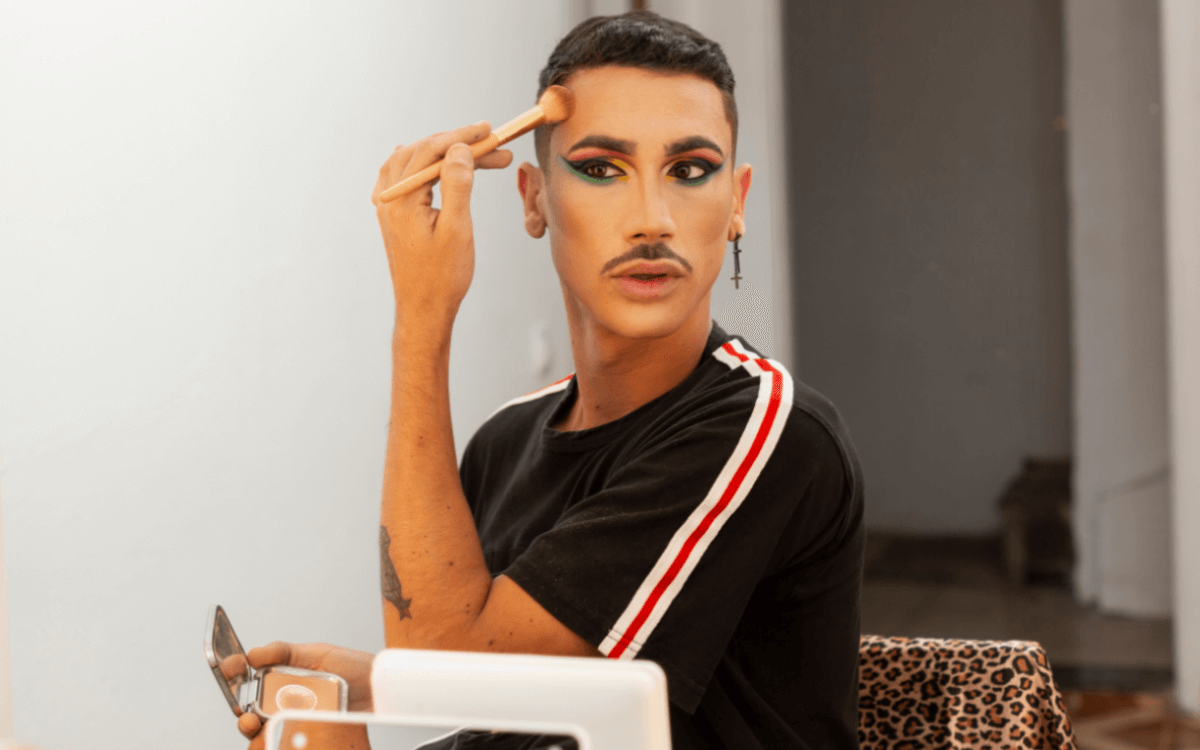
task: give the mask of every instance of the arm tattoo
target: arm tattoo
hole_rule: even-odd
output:
[[[403,598],[401,584],[389,554],[390,538],[386,526],[380,525],[379,542],[381,558],[381,587],[384,600],[393,604],[397,609],[401,620],[406,618],[411,619],[410,605],[412,600]]]

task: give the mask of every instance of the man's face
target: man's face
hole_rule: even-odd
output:
[[[727,242],[743,230],[742,207],[751,176],[748,164],[736,170],[732,166],[732,134],[719,89],[710,81],[688,74],[663,74],[636,68],[606,67],[577,72],[565,83],[575,95],[574,115],[554,129],[541,176],[527,170],[521,179],[530,233],[540,237],[542,223],[549,230],[553,262],[558,272],[569,314],[628,338],[659,338],[673,333],[693,315],[703,315],[707,323],[709,292],[720,271]]]

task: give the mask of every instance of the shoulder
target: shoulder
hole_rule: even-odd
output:
[[[860,473],[857,456],[847,426],[833,403],[819,392],[795,378],[783,364],[762,355],[736,336],[730,336],[711,356],[725,367],[696,394],[697,401],[723,405],[723,409],[738,415],[747,432],[763,440],[760,448],[788,461],[817,460],[829,464],[829,468],[842,471],[850,481],[856,483]]]
[[[494,410],[486,422],[503,413],[517,406],[524,404],[537,405],[568,388],[575,373],[571,373],[545,386],[527,394],[511,399]]]
[[[527,394],[510,399],[492,411],[476,430],[468,444],[510,439],[514,434],[527,435],[558,401],[561,394],[570,387],[574,372],[549,384]]]
[[[747,427],[737,444],[738,455],[745,455],[746,477],[753,484],[742,526],[757,516],[771,516],[783,527],[770,570],[797,560],[825,557],[844,549],[852,558],[864,517],[862,476],[859,461],[846,424],[832,402],[816,390],[794,378],[784,365],[754,352],[735,338],[713,355],[726,361],[729,372],[714,380],[711,387],[722,392],[728,409]],[[758,462],[750,463],[758,452]]]
[[[841,471],[851,494],[861,494],[861,470],[858,457],[848,428],[834,404],[827,398],[802,382],[796,381],[794,389],[792,411],[789,421],[791,425],[788,435],[798,449],[815,456],[820,456],[829,465],[827,469]]]

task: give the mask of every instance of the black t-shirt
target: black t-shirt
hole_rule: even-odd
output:
[[[466,447],[459,472],[491,573],[508,575],[561,622],[610,657],[655,660],[667,674],[674,748],[856,748],[860,596],[864,535],[861,473],[847,430],[830,402],[714,323],[702,357],[694,371],[675,388],[621,418],[594,428],[565,433],[550,428],[567,415],[578,393],[573,375],[504,405],[481,426]]]

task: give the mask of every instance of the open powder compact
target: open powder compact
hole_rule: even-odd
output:
[[[210,612],[206,629],[205,649],[208,662],[235,716],[250,711],[265,719],[280,710],[311,710],[346,711],[348,703],[348,684],[343,678],[335,674],[278,665],[265,667],[256,671],[252,668],[223,608],[216,604]]]

